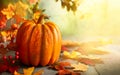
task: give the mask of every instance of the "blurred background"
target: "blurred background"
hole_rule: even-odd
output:
[[[82,0],[78,9],[76,12],[76,13],[71,12],[67,12],[66,10],[61,8],[60,3],[61,2],[57,2],[57,3],[53,0],[41,0],[41,7],[45,8],[46,9],[46,13],[51,16],[51,20],[55,22],[60,28],[63,35],[64,36],[77,36],[79,40],[80,39],[90,38],[101,37],[105,37],[106,39],[109,38],[115,40],[117,39],[116,43],[119,40],[120,36],[120,13],[120,4],[119,6],[120,0]]]

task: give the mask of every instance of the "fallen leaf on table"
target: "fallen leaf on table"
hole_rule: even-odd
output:
[[[23,70],[23,74],[20,73],[16,71],[14,71],[14,75],[42,75],[44,72],[44,70],[38,70],[37,72],[33,73],[33,72],[35,68],[36,67],[31,67],[27,68],[26,69],[24,68]]]
[[[34,67],[29,67],[31,68],[23,69],[24,75],[32,75],[33,71],[34,71]]]
[[[78,61],[87,65],[95,66],[97,64],[103,64],[104,62],[100,59],[96,59],[84,58],[80,58]]]
[[[61,51],[69,51],[67,47],[63,46],[61,47]]]
[[[89,59],[83,58],[79,59],[78,61],[87,65],[95,66],[95,62]]]
[[[20,73],[19,73],[16,71],[15,70],[14,75],[25,75]]]
[[[68,62],[58,62],[58,63],[51,65],[50,68],[57,70],[64,70],[66,66],[68,66],[72,65]]]
[[[78,47],[75,51],[79,52],[83,55],[88,55],[87,51],[79,47],[79,49]]]
[[[81,73],[80,72],[76,72],[68,70],[59,70],[57,75],[81,75]]]
[[[89,66],[81,63],[77,63],[79,64],[71,64],[72,68],[73,67],[75,68],[72,70],[77,71],[87,71],[88,67]]]
[[[63,40],[62,43],[63,46],[69,47],[73,47],[80,46],[80,42],[76,41],[67,40]]]
[[[66,51],[64,51],[63,54],[63,58],[74,59],[78,59],[81,54],[79,52],[75,51],[70,52]]]

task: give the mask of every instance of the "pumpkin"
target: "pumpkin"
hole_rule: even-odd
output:
[[[55,24],[52,22],[48,21],[43,23],[44,17],[44,15],[41,15],[37,22],[33,21],[34,20],[26,21],[22,24],[18,30],[18,32],[16,38],[16,42],[19,54],[20,60],[23,64],[30,66],[32,65],[33,66],[37,66],[39,65],[44,66],[52,64],[58,60],[60,54],[61,48],[61,33],[59,29],[56,24]]]

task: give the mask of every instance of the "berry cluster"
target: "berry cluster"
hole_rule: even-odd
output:
[[[0,65],[1,67],[0,68],[0,72],[4,72],[7,71],[13,73],[15,72],[13,71],[17,71],[19,68],[19,66],[17,64],[19,57],[19,52],[16,51],[15,53],[15,57],[10,55],[11,56],[6,56],[5,54],[2,58]]]

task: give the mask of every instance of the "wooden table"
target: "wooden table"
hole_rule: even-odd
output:
[[[120,45],[117,45],[113,44],[111,45],[107,45],[103,47],[107,49],[110,51],[110,54],[105,55],[101,55],[102,60],[103,58],[104,64],[98,64],[95,66],[90,66],[87,71],[82,73],[82,75],[120,75]],[[44,71],[45,71],[43,75],[56,75],[57,72],[53,70],[51,70],[46,67],[36,67],[35,71],[37,71],[39,69],[44,69]],[[6,72],[5,72],[1,74],[0,75],[12,75],[10,74]],[[14,52],[10,52],[6,55],[11,55],[12,53],[12,56]],[[19,71],[22,72],[22,68],[20,68]],[[22,66],[23,68],[26,66]]]

